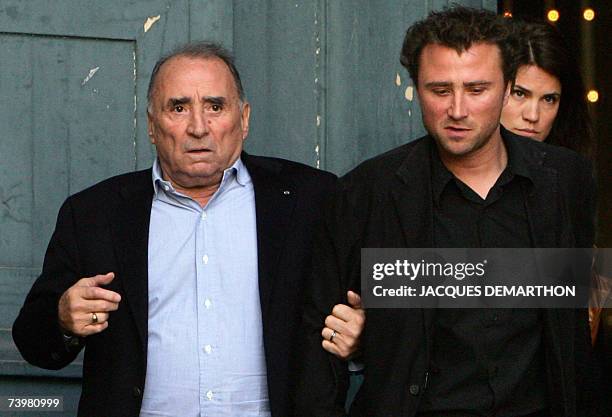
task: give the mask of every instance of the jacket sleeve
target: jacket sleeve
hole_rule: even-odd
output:
[[[595,402],[596,392],[599,388],[592,367],[594,367],[587,309],[576,309],[575,314],[575,355],[576,361],[575,365],[576,375],[577,399],[576,409],[580,415],[589,416],[599,415],[595,412],[596,406]],[[596,185],[591,164],[581,159],[580,164],[577,168],[576,185],[570,199],[572,203],[572,213],[576,247],[581,248],[591,248],[595,241],[596,201]]]
[[[315,237],[313,252],[313,273],[306,287],[302,333],[303,340],[298,345],[302,351],[299,353],[301,370],[298,376],[296,398],[296,415],[302,417],[329,417],[346,415],[345,410],[346,395],[349,384],[348,363],[339,359],[322,348],[321,333],[326,316],[330,314],[334,306],[339,303],[348,304],[346,293],[349,288],[359,292],[359,268],[360,250],[355,231],[360,228],[340,183],[326,208],[323,221]]]
[[[14,341],[24,359],[31,364],[42,368],[55,370],[63,368],[73,361],[83,346],[83,342],[79,341],[79,345],[70,345],[66,344],[62,335],[58,321],[58,301],[62,294],[78,280],[79,265],[73,211],[69,199],[62,206],[59,213],[56,226],[45,255],[42,273],[37,279],[29,292],[16,320],[13,325],[12,332]]]

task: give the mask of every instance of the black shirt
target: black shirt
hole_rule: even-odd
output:
[[[541,339],[542,319],[537,309],[439,309],[436,314],[428,384],[418,409],[423,415],[448,416],[480,416],[513,417],[525,415],[546,408],[546,376],[543,344]],[[434,246],[440,248],[516,248],[533,246],[525,204],[527,193],[531,185],[528,169],[513,157],[512,141],[505,141],[508,157],[508,165],[484,199],[453,175],[442,163],[434,145],[431,155],[433,203],[434,211]]]

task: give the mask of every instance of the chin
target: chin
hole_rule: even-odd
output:
[[[539,141],[543,141],[546,139],[539,133],[534,133],[526,132],[518,130],[514,129],[516,130],[511,130],[514,134],[525,137],[535,140]]]
[[[473,151],[475,147],[470,143],[459,143],[455,140],[449,139],[450,140],[445,140],[440,143],[440,147],[442,151],[446,154],[450,156],[457,157],[468,155]]]

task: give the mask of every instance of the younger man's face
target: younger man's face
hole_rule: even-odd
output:
[[[459,55],[454,49],[436,44],[429,44],[422,50],[420,58],[417,90],[419,94],[424,124],[427,130],[436,141],[442,156],[457,158],[470,156],[482,148],[492,140],[500,140],[499,123],[502,108],[508,98],[510,84],[504,83],[501,54],[497,45],[485,43],[477,43]]]

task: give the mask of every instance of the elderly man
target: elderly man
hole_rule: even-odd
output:
[[[238,72],[228,51],[212,43],[189,44],[157,61],[149,86],[148,131],[159,156],[151,169],[111,178],[68,198],[60,210],[57,225],[47,251],[41,276],[36,280],[13,327],[14,341],[27,362],[48,369],[59,369],[70,363],[84,346],[83,383],[78,416],[289,416],[292,412],[289,396],[294,341],[300,315],[300,295],[304,278],[310,274],[311,232],[321,215],[321,201],[335,183],[334,176],[294,162],[248,155],[241,150],[249,129],[250,107],[245,98]]]
[[[298,386],[298,416],[343,416],[347,379],[346,365],[330,353],[342,353],[347,341],[354,340],[346,307],[327,320],[322,332],[328,353],[321,349],[321,323],[335,304],[345,302],[346,289],[359,290],[361,248],[468,248],[591,247],[594,235],[594,186],[589,164],[573,152],[516,136],[500,128],[500,112],[508,97],[513,76],[512,41],[508,26],[494,13],[460,7],[433,13],[407,30],[400,61],[409,71],[417,90],[428,135],[364,163],[340,180],[340,191],[325,219],[324,233],[315,241],[313,285],[305,313],[304,367]],[[361,341],[365,380],[349,412],[356,416],[439,416],[560,417],[590,416],[588,407],[589,339],[586,310],[486,309],[369,309]]]

